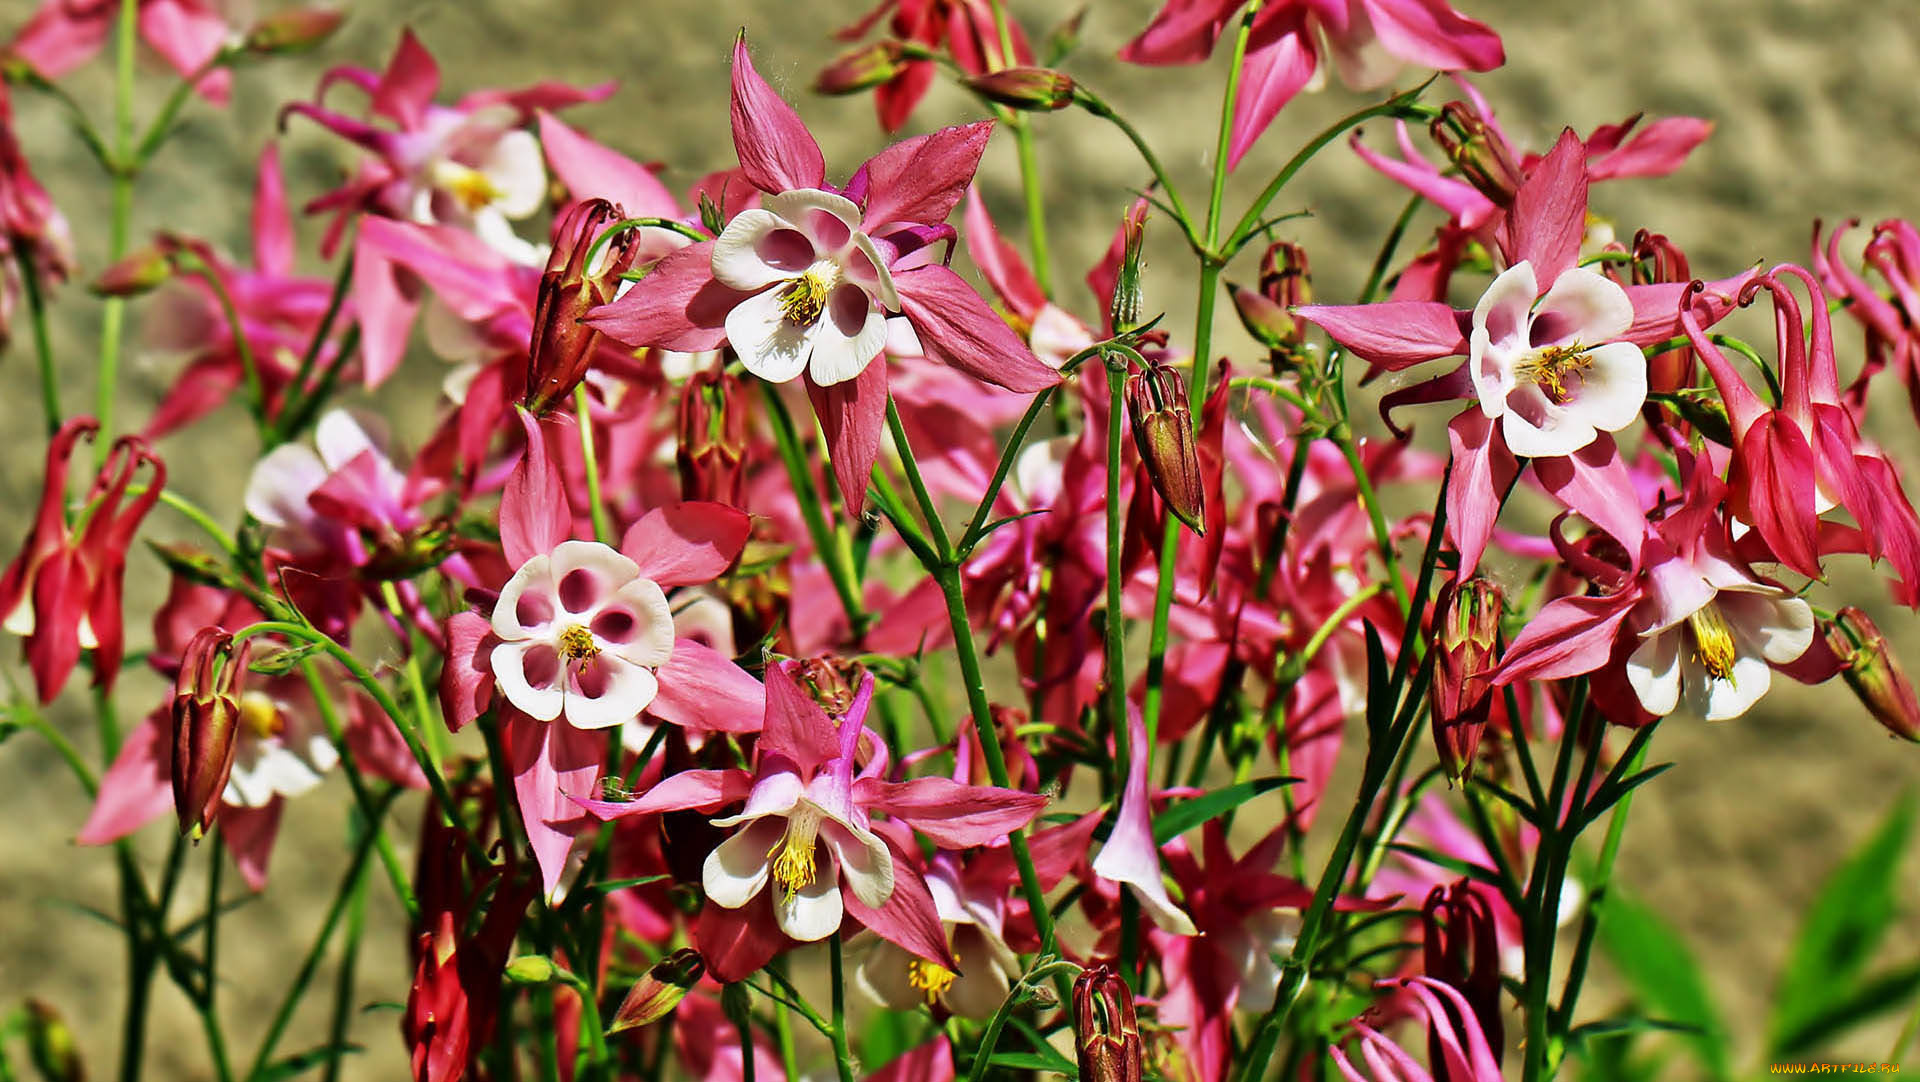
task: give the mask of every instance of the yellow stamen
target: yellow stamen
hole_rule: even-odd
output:
[[[1731,629],[1715,604],[1710,602],[1687,617],[1687,624],[1695,645],[1693,659],[1704,667],[1713,678],[1733,683],[1733,673],[1736,655]]]
[[[787,829],[781,841],[770,852],[772,877],[781,889],[783,902],[789,902],[798,891],[813,882],[816,876],[816,851],[820,816],[816,810],[802,802],[789,817]]]
[[[600,648],[589,629],[584,626],[575,624],[565,628],[560,634],[558,644],[560,652],[569,661],[589,662],[600,653]]]
[[[285,723],[277,706],[270,697],[260,691],[246,691],[240,697],[239,702],[241,721],[257,738],[268,739],[278,735],[285,729]]]
[[[815,270],[808,270],[786,287],[781,299],[782,312],[785,320],[798,326],[808,326],[816,322],[823,312],[834,282]]]
[[[1582,345],[1575,344],[1549,347],[1540,351],[1518,366],[1516,374],[1522,380],[1536,384],[1557,404],[1564,403],[1568,396],[1565,383],[1568,376],[1585,372],[1592,364],[1592,356]]]
[[[435,186],[446,192],[468,213],[474,213],[503,198],[506,193],[485,174],[471,167],[448,161],[441,161],[434,164],[431,173]]]
[[[940,995],[944,994],[957,978],[957,974],[941,965],[915,956],[910,961],[908,967],[908,982],[914,988],[923,992],[929,1005],[933,1004]]]

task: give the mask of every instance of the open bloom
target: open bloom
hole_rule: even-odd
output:
[[[1646,621],[1638,630],[1639,642],[1626,662],[1626,676],[1644,709],[1659,717],[1673,712],[1683,699],[1689,708],[1711,722],[1741,716],[1769,690],[1773,665],[1785,665],[1801,657],[1811,644],[1815,626],[1809,604],[1781,588],[1756,579],[1708,550],[1702,550],[1682,575],[1674,567],[1652,582],[1649,594],[1628,622]]]
[[[666,661],[673,651],[674,624],[661,586],[641,575],[637,563],[609,546],[597,542],[570,540],[527,560],[504,586],[490,620],[498,640],[490,661],[503,693],[518,709],[543,722],[562,717],[577,728],[594,729],[618,725],[636,716],[652,702],[660,687],[653,670]]]
[[[1532,265],[1525,259],[1497,276],[1474,309],[1469,340],[1469,370],[1482,410],[1488,418],[1500,420],[1508,448],[1516,455],[1539,458],[1566,455],[1592,444],[1598,432],[1622,430],[1635,420],[1647,394],[1647,366],[1641,348],[1620,339],[1634,323],[1634,306],[1622,287],[1590,269],[1575,267],[1562,272],[1542,296]]]

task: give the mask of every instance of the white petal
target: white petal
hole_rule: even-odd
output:
[[[846,197],[819,189],[795,189],[763,197],[762,206],[784,220],[813,241],[822,254],[834,253],[844,249],[857,229],[861,216],[859,207]]]
[[[575,675],[566,691],[564,711],[568,722],[576,728],[589,730],[607,728],[635,719],[652,702],[658,691],[658,681],[652,670],[629,662],[615,655],[604,653],[587,663],[582,672]],[[590,696],[582,687],[592,687],[599,694]]]
[[[891,1010],[913,1010],[925,1002],[924,992],[913,987],[909,980],[909,968],[915,956],[890,941],[874,936],[857,971],[857,985],[878,1005]]]
[[[675,633],[674,617],[663,591],[652,579],[637,578],[622,587],[601,605],[590,627],[603,651],[620,657],[636,665],[657,666],[665,663],[672,655]],[[619,635],[614,635],[615,627],[625,625],[625,621],[616,619],[622,614],[632,618],[632,625]]]
[[[709,900],[726,908],[739,908],[745,905],[765,886],[770,875],[769,854],[785,833],[784,819],[766,819],[754,823],[721,842],[708,856],[703,866],[703,888]]]
[[[727,336],[748,371],[767,382],[786,383],[806,369],[820,321],[798,327],[786,318],[781,296],[784,287],[775,286],[745,300],[730,310],[725,321]]]
[[[836,288],[831,295],[827,310],[823,313],[808,369],[813,382],[824,387],[851,380],[859,376],[883,351],[887,335],[887,318],[856,285],[847,284]],[[864,302],[864,309],[859,308],[858,302]]]
[[[1722,612],[1742,646],[1741,654],[1753,652],[1772,664],[1785,664],[1800,658],[1810,646],[1814,633],[1814,618],[1808,602],[1794,597],[1775,597],[1760,593],[1724,591],[1716,597]]]
[[[1578,413],[1588,424],[1601,431],[1615,432],[1627,427],[1637,419],[1647,396],[1647,365],[1645,356],[1639,348],[1627,342],[1611,342],[1586,351],[1588,366],[1570,381],[1567,408]]]
[[[1495,346],[1516,349],[1528,348],[1527,334],[1532,306],[1539,295],[1536,276],[1530,262],[1523,260],[1497,276],[1477,303],[1472,316],[1471,329],[1484,330],[1490,343]]]
[[[849,887],[862,903],[876,910],[885,904],[893,892],[894,872],[891,855],[882,841],[870,831],[861,829],[836,818],[827,817],[822,820],[820,836],[837,859],[837,863],[845,866]]]
[[[997,964],[993,953],[982,934],[977,929],[963,928],[954,930],[953,938],[954,950],[960,968],[954,981],[939,998],[949,1010],[961,1017],[984,1020],[992,1017],[1010,989],[1010,982],[1006,974]]]
[[[336,408],[329,411],[320,418],[315,429],[315,444],[321,459],[329,470],[339,470],[363,453],[373,452],[382,459],[387,434],[381,422],[374,417]]]
[[[741,812],[733,816],[713,819],[710,825],[723,828],[754,819],[776,815],[780,817],[782,833],[785,829],[784,823],[804,792],[804,786],[797,774],[790,770],[778,770],[755,781]]]
[[[551,721],[560,716],[565,704],[566,697],[556,663],[556,678],[550,686],[536,687],[530,683],[525,671],[526,653],[530,650],[553,650],[552,645],[536,640],[502,642],[495,646],[490,656],[491,668],[502,691],[512,705],[532,717],[542,721]]]
[[[818,871],[814,879],[787,898],[776,899],[774,906],[777,924],[787,935],[800,942],[810,942],[824,939],[839,929],[844,916],[844,904],[841,897],[836,863],[828,860]]]
[[[819,254],[789,221],[768,209],[748,209],[735,216],[726,226],[715,242],[711,265],[716,280],[736,290],[751,291],[797,276],[811,266]],[[769,260],[763,252],[763,244],[774,246],[775,253],[791,248],[797,258]],[[801,263],[800,249],[808,248]]]
[[[1690,664],[1686,682],[1687,701],[1690,708],[1709,721],[1727,720],[1741,716],[1770,689],[1772,671],[1765,661],[1756,656],[1742,655],[1737,657],[1728,679],[1714,679],[1700,666]]]
[[[1644,709],[1657,716],[1671,714],[1678,704],[1681,690],[1680,649],[1684,630],[1674,628],[1663,630],[1643,639],[1630,656],[1626,665],[1626,675]]]
[[[639,568],[635,562],[611,546],[595,541],[567,540],[557,545],[551,555],[550,573],[557,600],[566,612],[585,618],[597,613],[618,591],[639,578]]]
[[[1566,407],[1552,403],[1536,386],[1520,386],[1508,397],[1508,411],[1502,416],[1502,430],[1509,448],[1515,455],[1536,458],[1559,457],[1571,454],[1591,444],[1597,436],[1594,426],[1583,416]]]
[[[516,219],[526,218],[539,210],[546,194],[547,177],[538,140],[524,128],[505,132],[495,143],[480,171],[499,192],[492,205],[507,218]]]
[[[251,471],[244,498],[244,507],[249,514],[264,524],[283,528],[311,521],[317,516],[307,501],[312,492],[326,481],[328,472],[320,457],[304,445],[288,443],[280,445],[260,460]]]
[[[1614,340],[1626,332],[1633,322],[1632,303],[1621,286],[1590,268],[1578,267],[1562,272],[1532,313],[1534,322],[1530,337],[1534,346],[1578,343],[1589,346]]]
[[[540,554],[532,557],[518,569],[503,587],[494,607],[490,620],[494,634],[505,641],[516,641],[546,634],[559,610],[553,596],[554,588],[549,554]]]
[[[1506,401],[1518,382],[1515,371],[1514,351],[1506,347],[1497,348],[1491,343],[1487,330],[1477,327],[1470,330],[1469,341],[1468,371],[1481,409],[1488,418],[1500,418],[1506,411]]]
[[[890,271],[871,239],[864,233],[853,234],[852,249],[841,260],[847,276],[872,292],[888,311],[899,312],[902,306]]]

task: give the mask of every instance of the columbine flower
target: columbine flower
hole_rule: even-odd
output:
[[[1659,717],[1671,713],[1682,700],[1709,722],[1741,716],[1770,689],[1771,665],[1784,665],[1801,657],[1811,644],[1815,626],[1809,604],[1780,588],[1754,579],[1731,564],[1715,559],[1695,562],[1696,574],[1679,590],[1671,573],[1653,581],[1652,594],[1642,605],[1652,623],[1639,631],[1640,642],[1627,661],[1625,673],[1644,709]]]
[[[715,278],[733,289],[759,292],[734,307],[725,318],[727,335],[749,372],[771,382],[788,382],[805,371],[816,385],[827,386],[856,378],[882,350],[887,339],[886,312],[901,308],[892,278],[871,238],[859,229],[860,209],[846,197],[816,189],[801,189],[765,197],[762,208],[743,211],[730,222],[714,244],[712,263]]]
[[[1469,373],[1485,416],[1500,420],[1508,448],[1516,455],[1535,457],[1564,456],[1592,444],[1599,431],[1613,432],[1629,426],[1637,416],[1647,394],[1646,360],[1639,347],[1621,339],[1634,322],[1634,305],[1620,286],[1590,269],[1577,267],[1563,271],[1542,296],[1531,262],[1522,261],[1497,276],[1474,309],[1469,340]]]
[[[491,654],[491,666],[503,692],[515,707],[542,722],[564,717],[578,729],[608,728],[634,718],[654,700],[659,685],[652,669],[666,662],[673,650],[673,621],[661,586],[640,575],[638,564],[604,543],[570,540],[526,561],[506,584],[492,613],[491,626],[500,641]]]

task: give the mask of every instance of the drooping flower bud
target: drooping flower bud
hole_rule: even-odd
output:
[[[1295,367],[1302,355],[1305,326],[1291,315],[1293,307],[1312,303],[1311,277],[1308,258],[1304,248],[1292,242],[1276,242],[1263,256],[1257,288],[1228,284],[1236,311],[1248,333],[1270,350],[1270,362],[1276,374]]]
[[[618,1009],[608,1031],[609,1035],[648,1025],[663,1018],[675,1008],[694,985],[698,983],[704,972],[704,963],[698,952],[690,948],[682,948],[668,955],[649,969],[632,987]]]
[[[170,709],[173,732],[172,790],[181,832],[198,840],[210,825],[231,771],[241,719],[239,689],[248,665],[250,643],[245,643],[235,652],[232,635],[219,627],[204,627],[193,638],[184,651]]]
[[[1116,335],[1124,334],[1137,328],[1142,322],[1143,298],[1142,278],[1144,231],[1147,218],[1147,203],[1143,199],[1132,205],[1122,222],[1122,254],[1118,267],[1108,313],[1111,330]]]
[[[100,272],[88,287],[96,294],[111,297],[130,297],[145,294],[165,283],[175,275],[176,267],[173,257],[175,245],[163,236],[154,242],[129,253]]]
[[[1160,364],[1153,364],[1128,378],[1126,389],[1129,418],[1135,443],[1153,485],[1170,512],[1198,534],[1205,534],[1205,484],[1201,472],[1185,383],[1173,369]]]
[[[1022,111],[1057,111],[1073,105],[1076,84],[1072,78],[1063,73],[1046,68],[1022,67],[1006,69],[966,78],[963,83],[984,100]]]
[[[600,244],[603,232],[623,217],[620,208],[605,199],[593,199],[574,204],[556,226],[554,246],[538,289],[527,373],[527,406],[538,415],[569,395],[584,377],[600,332],[582,322],[588,310],[611,301],[620,277],[631,265],[637,253],[638,231],[628,229]]]
[[[1920,742],[1920,703],[1908,678],[1888,648],[1884,635],[1873,621],[1859,609],[1849,606],[1836,613],[1833,623],[1825,627],[1826,641],[1842,664],[1841,675],[1874,717],[1891,733],[1912,742]]]
[[[685,385],[680,402],[676,459],[680,475],[682,499],[738,504],[743,500],[744,462],[747,449],[748,409],[741,381],[718,367],[696,373]]]
[[[305,7],[278,12],[260,20],[251,27],[244,38],[244,47],[250,52],[263,55],[282,55],[306,51],[322,43],[332,36],[344,20],[343,12],[315,7]]]
[[[1074,1022],[1079,1082],[1140,1082],[1143,1076],[1143,1044],[1135,1013],[1132,993],[1120,976],[1103,964],[1082,971],[1074,986]]]
[[[1493,688],[1489,671],[1494,665],[1503,603],[1502,591],[1487,579],[1474,577],[1463,584],[1452,580],[1442,588],[1435,608],[1434,645],[1438,653],[1430,691],[1436,746],[1442,767],[1451,778],[1459,779],[1469,774],[1491,709]]]
[[[56,1009],[42,1000],[30,999],[25,1004],[26,1026],[30,1058],[36,1069],[47,1082],[84,1082],[86,1074],[73,1032]]]
[[[1501,207],[1509,206],[1524,177],[1511,158],[1502,138],[1465,102],[1448,102],[1430,125],[1431,136],[1468,181],[1492,202]]]
[[[884,84],[901,73],[906,68],[899,43],[892,40],[882,40],[844,52],[832,60],[817,76],[813,88],[818,93],[829,95],[846,95],[861,92]]]

